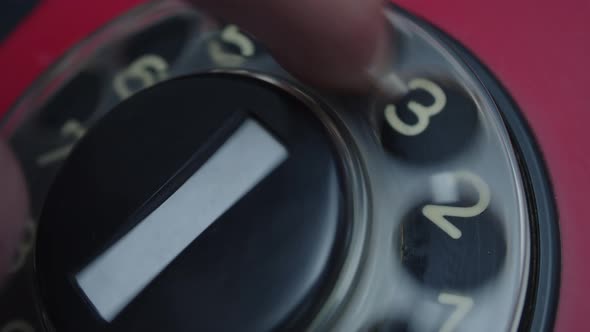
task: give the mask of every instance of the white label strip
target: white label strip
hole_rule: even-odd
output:
[[[160,206],[119,240],[105,251],[75,276],[78,284],[103,319],[110,322],[167,266],[194,240],[219,217],[284,161],[288,157],[287,149],[254,120],[248,118],[207,161],[173,194]]]

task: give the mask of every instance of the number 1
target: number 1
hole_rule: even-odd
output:
[[[438,302],[442,304],[451,305],[456,306],[456,310],[452,313],[442,326],[439,331],[442,332],[450,332],[455,331],[456,328],[463,319],[472,308],[474,303],[472,298],[448,293],[440,293],[438,298]]]

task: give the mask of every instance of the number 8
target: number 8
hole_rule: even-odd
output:
[[[423,89],[432,95],[434,99],[433,105],[426,106],[414,101],[409,101],[407,105],[408,109],[414,113],[418,120],[415,124],[407,124],[400,119],[397,113],[395,105],[390,104],[385,107],[385,118],[389,125],[402,134],[408,136],[414,136],[420,134],[428,127],[431,117],[442,111],[446,104],[447,100],[445,93],[439,85],[429,80],[421,78],[414,78],[409,83],[410,90]]]

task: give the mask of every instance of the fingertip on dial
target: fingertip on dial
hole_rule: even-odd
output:
[[[366,0],[362,1],[352,0],[301,0],[297,1],[281,0],[253,0],[248,3],[249,8],[247,15],[243,6],[236,6],[234,1],[226,0],[191,0],[193,4],[238,25],[243,29],[251,33],[265,44],[280,64],[298,78],[317,87],[340,90],[347,92],[361,91],[371,88],[374,77],[368,72],[375,67],[374,62],[381,61],[380,53],[385,43],[391,43],[386,34],[386,24],[383,12],[383,0]]]

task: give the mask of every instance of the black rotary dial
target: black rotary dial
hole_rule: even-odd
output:
[[[221,23],[178,2],[154,1],[112,22],[72,50],[27,92],[0,123],[22,165],[31,198],[31,218],[13,261],[10,275],[0,293],[0,332],[30,331],[260,331],[283,330],[336,331],[542,331],[552,328],[549,313],[556,286],[550,266],[557,246],[552,214],[539,214],[540,208],[551,210],[551,197],[534,144],[514,104],[490,74],[465,50],[439,32],[396,8],[384,11],[398,47],[388,68],[379,73],[381,86],[365,95],[343,96],[304,85],[282,69],[263,46],[236,25]],[[407,94],[399,96],[387,92],[388,79],[406,88]]]

